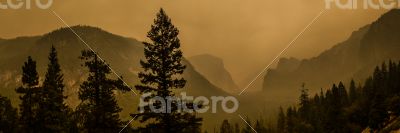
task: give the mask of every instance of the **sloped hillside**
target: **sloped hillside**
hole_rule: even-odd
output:
[[[224,66],[223,60],[217,57],[211,55],[205,54],[201,55],[194,56],[189,58],[189,60],[199,73],[200,73],[205,77],[212,83],[218,87],[223,89],[228,92],[239,92],[238,87],[233,80],[230,73],[228,72]]]
[[[299,61],[294,59],[289,60],[284,58],[280,60],[276,69],[270,69],[265,76],[263,86],[263,91],[284,90],[297,90],[304,81],[308,88],[312,88],[314,92],[320,88],[327,88],[331,84],[341,81],[349,81],[353,78],[357,81],[363,81],[369,75],[370,75],[374,67],[381,63],[390,59],[395,60],[400,59],[400,32],[400,10],[394,9],[385,14],[375,22],[369,25],[365,26],[354,32],[347,40],[340,43],[330,49],[325,51],[318,56],[310,59],[304,59]]]

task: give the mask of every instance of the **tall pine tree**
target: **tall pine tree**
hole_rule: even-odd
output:
[[[358,94],[356,90],[356,86],[354,80],[351,80],[349,90],[349,98],[351,103],[352,103],[358,98]]]
[[[20,130],[21,132],[34,133],[38,132],[39,130],[37,125],[38,123],[37,113],[39,100],[40,100],[37,95],[40,90],[40,87],[38,86],[39,82],[39,77],[36,68],[36,61],[34,61],[29,55],[27,62],[25,62],[23,67],[22,68],[23,71],[22,76],[22,86],[16,89],[17,93],[21,94],[20,99],[21,99],[20,110]]]
[[[302,85],[300,99],[299,97],[300,101],[300,106],[298,110],[299,110],[299,116],[303,119],[307,121],[309,120],[310,116],[311,107],[310,106],[310,101],[309,97],[308,90],[309,89],[305,88],[305,84],[303,83]]]
[[[123,80],[114,80],[107,77],[111,72],[111,70],[107,64],[97,56],[95,52],[89,51],[82,51],[81,59],[85,61],[84,65],[89,69],[89,75],[86,81],[81,84],[79,91],[79,99],[82,101],[78,107],[77,111],[80,115],[81,123],[79,124],[83,132],[94,133],[100,133],[117,132],[122,128],[122,123],[119,117],[119,113],[122,109],[119,107],[115,98],[114,91],[118,90],[127,91],[130,89],[123,84]]]
[[[40,94],[42,100],[40,100],[38,114],[40,129],[43,132],[58,132],[67,131],[68,127],[66,127],[68,120],[68,106],[63,102],[67,97],[63,95],[64,91],[63,74],[62,74],[60,66],[58,62],[57,53],[56,49],[52,45],[48,60],[49,58],[49,62],[47,70]]]
[[[147,36],[152,42],[144,42],[145,47],[144,50],[145,60],[140,62],[144,70],[138,74],[142,84],[135,87],[142,93],[140,94],[148,93],[152,94],[143,101],[149,102],[150,99],[156,96],[162,97],[165,101],[169,97],[174,97],[173,89],[180,89],[184,87],[187,81],[182,76],[186,66],[182,64],[182,53],[180,49],[180,41],[178,37],[179,31],[171,22],[171,20],[161,8]],[[196,117],[194,114],[183,112],[178,112],[177,107],[177,101],[171,101],[170,107],[163,106],[160,101],[155,101],[157,102],[145,106],[144,111],[138,114],[132,114],[132,116],[138,116],[139,121],[143,123],[149,123],[141,130],[149,132],[154,132],[175,133],[192,131],[199,128],[201,124],[201,119]],[[150,110],[149,106],[165,109],[164,113],[158,113]],[[193,106],[193,103],[187,101],[187,104]]]

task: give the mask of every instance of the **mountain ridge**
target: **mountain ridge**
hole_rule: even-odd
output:
[[[395,9],[388,12],[374,22],[361,28],[358,30],[353,32],[348,39],[334,46],[315,57],[300,60],[298,66],[291,71],[279,71],[283,68],[279,66],[280,62],[278,63],[278,67],[274,69],[269,69],[264,79],[263,88],[264,91],[275,90],[292,90],[300,87],[303,82],[306,83],[307,88],[312,88],[312,92],[317,92],[321,88],[326,88],[333,84],[341,81],[345,81],[347,82],[354,78],[357,81],[362,81],[370,75],[374,67],[385,61],[391,59],[395,60],[400,59],[400,55],[395,52],[390,52],[390,55],[387,51],[396,51],[400,50],[399,45],[395,45],[395,42],[400,42],[399,36],[400,34],[400,26],[394,24],[396,23],[400,23],[400,9]],[[387,46],[382,44],[390,43]],[[378,45],[381,49],[376,49]]]

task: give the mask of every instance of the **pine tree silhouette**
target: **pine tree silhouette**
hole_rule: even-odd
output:
[[[42,100],[40,100],[38,112],[38,117],[39,121],[38,124],[40,128],[41,132],[58,132],[67,131],[68,127],[66,127],[68,120],[68,110],[69,112],[68,106],[63,102],[67,97],[63,95],[64,91],[63,74],[62,74],[60,66],[58,62],[57,53],[56,49],[52,45],[48,60],[49,58],[49,63],[41,91],[40,91],[39,95]]]
[[[77,111],[81,117],[80,127],[83,132],[94,133],[101,133],[118,132],[122,127],[122,123],[119,117],[119,113],[122,109],[119,107],[115,98],[114,91],[118,90],[127,91],[130,89],[123,84],[123,80],[114,80],[107,77],[111,72],[109,66],[97,56],[94,52],[90,51],[84,50],[80,58],[85,61],[84,65],[89,69],[89,76],[87,80],[82,83],[79,90],[79,98],[81,101],[80,105],[77,107]]]
[[[37,96],[38,92],[40,91],[40,87],[38,86],[39,82],[39,78],[38,74],[36,70],[36,61],[34,61],[29,55],[27,62],[25,62],[23,67],[22,68],[23,71],[22,76],[22,86],[16,89],[17,90],[15,91],[23,96],[20,96],[21,101],[20,108],[20,118],[19,122],[21,127],[19,128],[21,132],[34,133],[38,132],[39,130],[37,125],[38,123],[37,113],[39,100],[40,100]]]
[[[349,95],[350,103],[354,102],[358,97],[358,95],[356,89],[355,83],[354,80],[351,80],[349,90]]]
[[[160,10],[147,36],[153,42],[144,42],[145,47],[144,52],[145,56],[145,60],[141,60],[140,63],[145,70],[138,74],[142,84],[135,86],[140,92],[141,94],[148,93],[152,95],[143,100],[147,102],[152,98],[158,96],[167,99],[167,97],[174,97],[173,89],[180,89],[184,87],[187,81],[182,76],[186,66],[182,64],[182,53],[180,49],[180,41],[178,37],[179,32],[177,28],[171,23],[171,19],[167,16],[163,9]],[[158,109],[163,108],[165,113],[158,113],[150,110],[150,105],[145,106],[143,112],[138,114],[132,114],[132,118],[137,115],[136,119],[143,123],[148,123],[145,127],[140,129],[141,130],[147,132],[161,132],[168,133],[191,132],[198,132],[201,125],[201,118],[198,118],[193,114],[177,111],[177,107],[178,103],[176,101],[172,101],[170,106],[167,107],[162,105],[160,101],[150,104]],[[190,109],[194,105],[190,101],[186,103]]]

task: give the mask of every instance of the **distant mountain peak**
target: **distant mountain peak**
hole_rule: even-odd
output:
[[[238,88],[236,84],[233,80],[230,73],[227,71],[221,58],[208,54],[203,54],[201,55],[197,55],[189,58],[189,60],[194,67],[198,72],[204,76],[212,83],[218,87],[223,89],[228,92],[236,92]]]
[[[102,38],[103,40],[108,39],[130,39],[133,41],[138,41],[135,39],[123,37],[119,35],[114,34],[97,27],[82,25],[77,25],[75,26],[67,27],[63,27],[52,31],[48,33],[43,35],[39,42],[43,41],[60,40],[64,40],[79,39],[75,33],[79,35],[82,39],[89,38]],[[74,32],[71,31],[73,30]]]
[[[72,29],[77,32],[104,32],[110,34],[112,34],[100,28],[92,26],[82,25],[74,25],[76,26],[66,27],[62,27],[52,31],[45,35],[56,34],[62,32],[71,32],[71,28]]]

